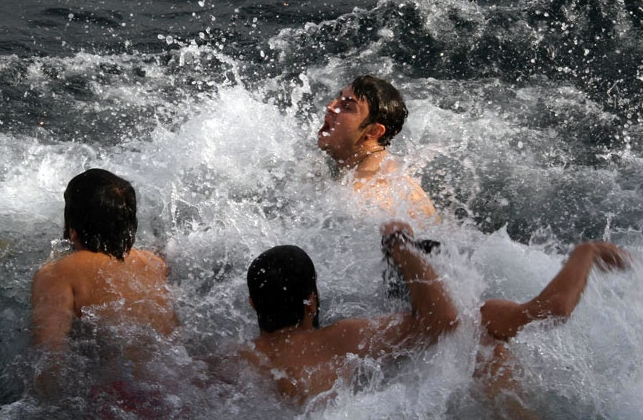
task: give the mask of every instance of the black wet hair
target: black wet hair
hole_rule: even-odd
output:
[[[353,92],[357,98],[366,100],[369,106],[369,115],[362,124],[362,128],[372,123],[381,123],[385,128],[385,134],[377,140],[383,146],[388,146],[392,138],[400,132],[408,115],[408,111],[401,95],[399,91],[388,82],[382,79],[369,75],[363,75],[357,77],[351,84]]]
[[[129,182],[108,171],[101,169],[90,169],[85,172],[74,177],[69,183],[64,194],[65,201],[64,220],[65,224],[64,237],[70,239],[70,228],[75,230],[82,245],[88,250],[94,252],[101,252],[121,260],[130,250],[134,244],[137,227],[136,206],[136,195],[133,187]]]
[[[271,332],[287,327],[297,325],[304,319],[306,302],[313,293],[319,309],[319,297],[316,284],[316,275],[314,265],[307,253],[297,246],[291,245],[282,245],[271,248],[259,255],[251,264],[247,273],[247,282],[250,296],[257,314],[260,331]],[[318,328],[318,309],[313,321],[314,327]]]

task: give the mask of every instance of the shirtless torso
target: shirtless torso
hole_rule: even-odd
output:
[[[241,356],[247,360],[266,377],[271,377],[275,380],[279,393],[297,404],[302,404],[308,397],[320,394],[331,389],[339,378],[348,379],[351,373],[344,367],[346,360],[346,354],[340,350],[341,343],[335,343],[335,337],[331,331],[337,328],[326,327],[319,330],[303,330],[296,328],[280,331],[270,334],[265,334],[254,340],[254,349],[246,348],[241,352]]]
[[[103,322],[114,324],[129,322],[141,325],[148,325],[159,333],[167,335],[176,327],[178,323],[169,298],[169,291],[166,279],[168,270],[166,265],[161,258],[147,251],[132,249],[122,261],[102,253],[80,250],[58,260],[50,262],[37,272],[32,283],[33,335],[35,344],[53,351],[59,351],[65,349],[73,319],[83,317],[83,310],[90,308],[98,314]]]
[[[416,226],[424,226],[431,223],[439,223],[440,219],[431,200],[419,184],[411,177],[405,174],[399,163],[390,157],[386,150],[368,155],[356,168],[354,173],[350,175],[353,179],[352,184],[354,191],[358,193],[359,200],[367,207],[375,208],[390,218],[402,219],[410,222]]]
[[[409,290],[411,310],[369,318],[351,318],[341,320],[322,328],[315,328],[314,320],[317,313],[317,297],[314,293],[304,300],[305,307],[302,320],[298,323],[269,332],[265,330],[246,348],[241,352],[241,356],[257,368],[266,376],[275,380],[279,393],[300,404],[311,397],[333,391],[335,384],[345,384],[353,378],[356,366],[350,361],[367,357],[378,359],[395,357],[419,345],[430,345],[447,332],[453,330],[458,324],[457,311],[445,287],[429,263],[403,240],[395,236],[391,240],[391,258],[400,265]],[[413,233],[409,225],[398,222],[390,222],[382,229],[383,237],[389,237],[393,233],[403,230]],[[284,260],[279,263],[296,264],[293,260]],[[272,272],[274,268],[268,268],[260,273]],[[273,286],[265,286],[260,290],[265,290]],[[291,284],[286,291],[295,287]],[[280,271],[280,279],[285,275]]]

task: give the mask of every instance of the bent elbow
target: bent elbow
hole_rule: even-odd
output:
[[[561,321],[567,321],[570,317],[576,305],[576,302],[573,302],[568,299],[562,298],[557,296],[556,298],[552,300],[551,315],[557,317]]]

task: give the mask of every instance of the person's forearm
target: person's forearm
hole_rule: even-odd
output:
[[[429,326],[440,332],[453,328],[457,325],[457,311],[443,283],[431,265],[421,256],[404,235],[401,235],[390,243],[391,256],[395,262],[401,269],[409,289],[413,312]]]
[[[58,352],[51,352],[45,349],[41,349],[40,358],[37,363],[37,366],[33,381],[33,388],[37,397],[42,400],[49,400],[53,401],[59,399],[62,395],[64,389],[68,386],[67,375],[64,373],[66,360],[65,354]]]
[[[569,258],[560,271],[538,296],[523,305],[528,316],[533,319],[538,319],[554,315],[554,316],[569,317],[571,313],[578,303],[583,292],[586,286],[589,274],[594,264],[596,255],[595,249],[591,243],[586,243],[578,246],[574,249]]]
[[[590,272],[594,266],[604,271],[615,268],[624,269],[628,264],[628,254],[613,244],[602,242],[588,242],[577,246],[559,272],[545,288],[534,298],[522,304],[502,299],[493,299],[486,301],[481,308],[482,322],[491,337],[498,339],[505,340],[515,336],[525,325],[535,320],[555,317],[564,321],[569,317],[577,305],[586,286]]]

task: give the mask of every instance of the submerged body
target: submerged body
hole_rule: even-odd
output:
[[[401,219],[422,227],[440,220],[429,197],[417,182],[400,170],[400,166],[390,155],[387,148],[391,140],[402,128],[408,112],[400,94],[390,83],[372,76],[359,76],[349,85],[343,88],[337,97],[328,103],[323,125],[318,132],[318,147],[329,155],[342,170],[357,194],[360,201],[385,212],[389,218]]]
[[[319,329],[315,327],[317,292],[296,292],[307,279],[300,273],[291,273],[289,269],[295,259],[285,255],[275,263],[256,263],[265,253],[255,259],[248,274],[251,302],[284,293],[294,309],[302,305],[300,320],[290,324],[285,319],[280,326],[262,327],[262,320],[280,318],[276,313],[269,313],[264,307],[258,310],[261,333],[240,355],[274,382],[280,394],[300,404],[320,395],[331,397],[333,388],[351,383],[358,366],[350,361],[369,357],[381,362],[435,343],[441,336],[459,327],[459,316],[444,282],[414,243],[412,231],[408,224],[393,222],[384,226],[383,250],[400,268],[410,292],[411,311],[367,319],[345,319]],[[510,389],[514,396],[503,400],[501,411],[509,413],[516,418],[539,418],[520,403],[523,393],[514,377],[514,366],[507,342],[532,321],[551,318],[564,321],[570,316],[585,289],[590,272],[595,267],[601,270],[623,269],[628,266],[629,255],[611,243],[590,242],[578,245],[560,271],[536,297],[522,304],[502,299],[487,300],[481,307],[480,352],[477,356],[475,375],[491,402]],[[285,304],[280,303],[272,307],[279,311]]]
[[[135,191],[129,182],[105,170],[91,169],[71,179],[65,192],[65,226],[64,237],[70,240],[73,250],[70,254],[46,263],[34,276],[32,284],[32,337],[34,345],[44,354],[46,363],[41,371],[36,372],[34,391],[43,398],[57,398],[72,385],[61,380],[72,367],[69,362],[76,355],[89,360],[86,374],[96,380],[91,389],[92,395],[102,395],[106,392],[115,392],[122,397],[135,388],[135,381],[145,379],[146,367],[158,338],[170,335],[179,323],[172,306],[167,278],[168,268],[162,259],[148,251],[132,248],[137,227]]]
[[[434,344],[441,336],[458,326],[458,314],[446,287],[428,262],[413,248],[407,245],[401,231],[411,230],[408,225],[392,221],[383,227],[383,237],[389,238],[387,246],[392,257],[400,266],[409,289],[411,310],[370,318],[351,318],[338,321],[319,329],[316,324],[319,297],[316,291],[316,277],[312,262],[302,249],[292,246],[281,246],[270,249],[255,259],[248,272],[248,282],[251,302],[257,311],[261,333],[241,355],[266,375],[274,379],[279,391],[283,396],[300,403],[331,390],[337,384],[350,382],[356,372],[350,362],[352,358],[369,358],[377,359],[395,357],[410,348]],[[303,259],[307,268],[306,272],[297,269]],[[289,306],[288,310],[280,313],[284,306]]]

